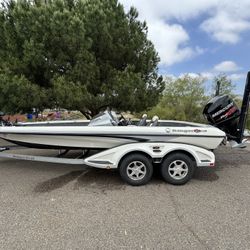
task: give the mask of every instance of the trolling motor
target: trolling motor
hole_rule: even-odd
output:
[[[209,101],[204,108],[203,114],[210,124],[222,130],[226,133],[228,140],[232,142],[232,147],[241,147],[244,143],[243,136],[244,138],[244,131],[246,123],[248,110],[249,106],[250,84],[250,72],[248,72],[246,82],[243,98],[241,109],[239,109],[234,101],[229,96],[225,95],[220,96],[216,96]]]

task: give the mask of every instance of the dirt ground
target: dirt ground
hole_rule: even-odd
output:
[[[6,159],[0,159],[0,249],[250,249],[250,166],[250,148],[235,150],[223,147],[215,151],[217,162],[216,168],[206,168],[197,170],[193,179],[187,184],[183,186],[174,186],[164,183],[157,174],[149,184],[139,187],[132,187],[123,183],[116,171],[89,169],[87,167],[28,162]],[[1,141],[1,145],[7,144]]]

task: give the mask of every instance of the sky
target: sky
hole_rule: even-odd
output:
[[[235,92],[239,95],[243,93],[247,73],[250,69],[250,0],[148,0],[120,0],[127,11],[132,6],[138,10],[139,14],[139,20],[146,21],[148,28],[148,38],[153,42],[161,60],[159,66],[159,73],[163,75],[172,75],[176,77],[188,73],[195,76],[201,74],[211,81],[216,74],[225,73],[233,82],[236,86]]]

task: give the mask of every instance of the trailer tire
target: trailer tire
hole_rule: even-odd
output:
[[[169,183],[171,184],[178,185],[182,185],[188,182],[192,177],[194,173],[195,168],[195,164],[191,158],[187,155],[183,153],[173,153],[165,158],[161,164],[161,174],[164,180]]]
[[[137,153],[133,154],[131,154],[122,159],[119,166],[119,172],[122,179],[122,180],[131,185],[136,186],[144,185],[148,183],[151,179],[153,174],[153,167],[152,163],[149,158],[141,154]]]

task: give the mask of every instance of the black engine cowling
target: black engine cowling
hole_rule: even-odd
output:
[[[239,119],[240,115],[240,111],[236,104],[235,103],[229,96],[225,95],[221,96],[216,96],[209,101],[204,108],[203,113],[203,114],[211,125],[218,127],[226,133],[228,137],[232,139],[236,137],[238,132],[237,128],[238,128]]]

